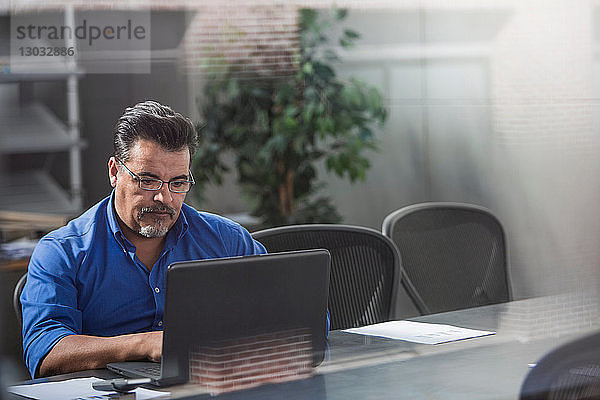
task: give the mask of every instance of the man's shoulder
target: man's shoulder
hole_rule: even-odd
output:
[[[210,258],[236,256],[265,253],[266,251],[262,245],[254,240],[249,232],[237,222],[219,215],[202,211],[198,211],[188,205],[184,205],[181,210],[187,221],[188,227],[188,235],[184,236],[192,243],[202,249],[203,255],[201,258]]]
[[[199,211],[192,207],[184,203],[182,209],[191,229],[215,229],[219,230],[224,229],[236,231],[240,231],[244,229],[236,222],[220,215],[204,211]]]
[[[106,209],[108,202],[108,198],[105,198],[87,210],[77,217],[68,222],[66,225],[48,233],[43,239],[48,240],[56,240],[61,241],[80,238],[85,236],[93,232],[97,226],[103,226],[106,218]]]

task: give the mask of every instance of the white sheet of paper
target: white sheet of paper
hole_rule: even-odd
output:
[[[93,377],[88,378],[80,378],[57,382],[51,382],[27,385],[11,386],[7,388],[9,392],[34,399],[53,400],[75,400],[108,399],[108,394],[114,394],[117,392],[110,392],[98,391],[92,388],[92,383],[101,379]],[[138,388],[133,391],[136,395],[136,400],[146,400],[170,395],[170,393],[140,388]]]
[[[424,344],[436,344],[496,334],[495,332],[469,329],[455,326],[408,321],[391,321],[357,328],[346,329],[342,332],[354,333],[364,335],[382,337],[407,341]]]

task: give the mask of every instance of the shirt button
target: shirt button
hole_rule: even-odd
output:
[[[157,293],[161,292],[160,291],[160,290],[157,286],[155,289],[156,294]]]
[[[158,326],[162,326],[163,322],[161,321],[159,321],[158,324]]]

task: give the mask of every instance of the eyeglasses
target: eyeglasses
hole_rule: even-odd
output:
[[[140,189],[148,191],[157,191],[162,188],[163,184],[167,184],[170,191],[174,193],[188,193],[195,182],[190,169],[189,171],[190,180],[177,179],[169,181],[164,181],[160,179],[147,177],[142,177],[134,173],[128,168],[125,165],[121,160],[115,158],[117,162],[121,164],[128,172],[134,180],[138,181],[138,185]]]

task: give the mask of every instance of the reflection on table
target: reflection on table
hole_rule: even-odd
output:
[[[475,329],[497,331],[495,335],[436,345],[425,345],[335,331],[330,333],[328,355],[311,378],[279,384],[269,384],[240,392],[226,393],[216,397],[224,399],[366,399],[517,399],[521,385],[532,365],[549,351],[564,343],[600,329],[600,295],[596,290],[537,298],[420,317],[410,319],[414,321],[446,324]],[[188,384],[164,389],[171,392],[171,398],[214,398],[194,385]],[[62,379],[80,376],[97,376],[103,378],[116,377],[105,369],[58,376],[52,379]]]

